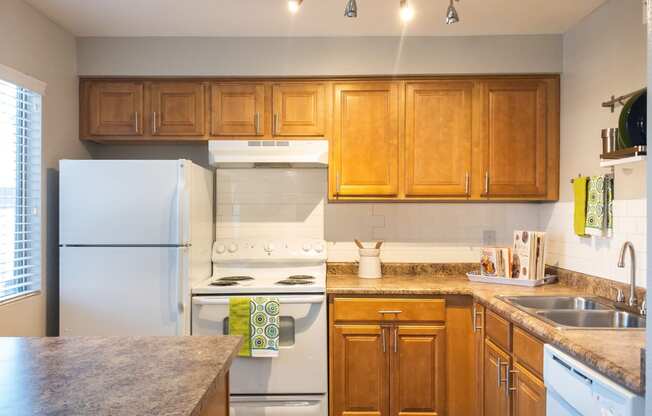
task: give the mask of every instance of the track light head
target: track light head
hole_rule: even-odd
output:
[[[357,18],[357,5],[356,0],[348,0],[346,4],[344,15],[346,17],[353,18]]]
[[[291,14],[295,14],[298,12],[303,0],[288,0],[288,8]]]
[[[447,10],[446,17],[446,21],[445,19],[446,24],[453,24],[459,22],[459,16],[457,11],[455,7],[454,6],[453,0],[450,0],[450,3]]]

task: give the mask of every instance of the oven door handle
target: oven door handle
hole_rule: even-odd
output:
[[[279,301],[280,304],[320,304],[324,302],[325,296],[321,295],[317,295],[313,296],[304,296],[288,298],[280,298]],[[225,297],[218,298],[206,296],[194,296],[192,299],[192,303],[195,305],[229,305],[229,298],[223,298]]]

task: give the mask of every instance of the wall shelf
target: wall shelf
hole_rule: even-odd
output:
[[[642,162],[646,161],[647,155],[636,155],[638,156],[633,156],[617,159],[601,159],[600,164],[601,167],[611,167],[621,165],[636,163]]]

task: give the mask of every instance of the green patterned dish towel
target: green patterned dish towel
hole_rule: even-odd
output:
[[[277,357],[279,352],[280,313],[280,303],[277,297],[257,296],[259,297],[231,297],[229,303],[229,334],[244,336],[245,341],[238,356],[245,357]]]
[[[613,197],[614,193],[613,184],[613,179],[609,176],[591,176],[588,183],[586,210],[586,223],[585,231],[587,235],[602,237],[610,237],[613,232]]]

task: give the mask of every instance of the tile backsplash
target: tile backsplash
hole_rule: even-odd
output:
[[[614,232],[612,238],[578,237],[573,232],[573,202],[563,202],[542,205],[540,214],[541,228],[547,232],[547,264],[587,274],[616,280],[622,282],[629,283],[630,265],[629,254],[626,259],[626,267],[622,269],[617,267],[617,263],[620,249],[625,241],[631,241],[635,248],[638,286],[646,287],[646,248],[646,198],[639,199],[614,199]]]

